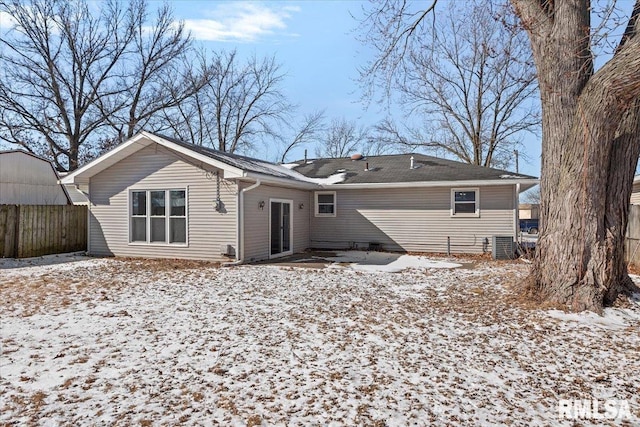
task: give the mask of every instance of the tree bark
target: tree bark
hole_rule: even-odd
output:
[[[624,260],[624,242],[633,176],[640,150],[640,49],[639,22],[633,21],[625,36],[625,43],[607,64],[594,74],[589,41],[589,0],[569,0],[553,2],[530,0],[512,0],[529,34],[537,67],[543,112],[542,170],[541,189],[541,232],[530,283],[534,292],[547,301],[567,306],[574,311],[589,310],[601,312],[603,305],[613,302],[624,288],[630,284]]]

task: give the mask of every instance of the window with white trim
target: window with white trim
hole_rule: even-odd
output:
[[[465,188],[463,189],[452,189],[451,194],[451,215],[459,217],[479,216],[480,212],[479,207],[479,188]]]
[[[181,189],[173,190],[131,190],[130,195],[130,243],[173,244],[183,245],[187,243],[186,190]]]
[[[336,191],[325,191],[323,192],[315,192],[315,216],[319,216],[336,217]]]

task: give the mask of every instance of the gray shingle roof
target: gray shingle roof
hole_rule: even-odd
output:
[[[154,134],[159,137],[188,149],[201,154],[243,170],[283,178],[292,179],[296,179],[290,171],[280,165],[262,160],[230,153],[224,152],[210,148],[187,143],[183,141],[160,134]]]
[[[324,178],[337,173],[346,172],[346,177],[341,184],[416,182],[443,181],[464,181],[512,179],[537,179],[534,177],[497,169],[483,167],[421,154],[398,154],[366,157],[361,160],[352,160],[348,158],[316,159],[308,161],[306,165],[302,160],[299,166],[294,167],[294,170],[310,178]],[[410,169],[410,159],[413,155],[414,159],[414,168]],[[368,171],[364,170],[368,163]]]
[[[443,181],[470,181],[511,179],[537,179],[534,177],[497,169],[483,167],[421,154],[401,154],[366,157],[360,160],[345,158],[314,159],[307,162],[300,161],[298,166],[288,167],[258,159],[224,152],[206,147],[190,144],[180,140],[162,135],[155,134],[159,137],[188,149],[246,171],[299,181],[324,183],[320,181],[338,173],[345,180],[335,180],[342,184],[390,183]],[[414,156],[414,168],[410,169],[410,159]],[[364,170],[368,163],[368,171]]]

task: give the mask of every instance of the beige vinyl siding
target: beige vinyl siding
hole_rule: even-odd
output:
[[[640,205],[640,182],[634,182],[631,197],[631,204],[633,204]]]
[[[217,212],[214,207],[217,190],[215,170],[208,166],[204,170],[189,162],[186,158],[158,145],[153,145],[137,152],[91,178],[90,185],[90,252],[95,255],[108,255],[159,258],[175,258],[213,260],[229,260],[220,254],[220,244],[230,244],[236,247],[236,183],[221,179],[220,196],[224,206],[224,212]],[[170,245],[138,244],[129,244],[129,193],[130,189],[145,190],[163,190],[187,188],[187,201],[188,247]]]
[[[446,252],[448,235],[451,240],[451,251],[455,253],[482,253],[484,239],[488,238],[490,244],[483,249],[491,251],[491,235],[514,236],[514,217],[515,191],[514,186],[494,186],[490,187],[479,187],[480,217],[451,217],[451,187],[435,188],[377,189],[342,190],[337,192],[337,217],[311,217],[311,247],[323,249],[357,248],[366,249],[370,242],[382,243],[384,250],[418,252]]]
[[[259,260],[268,259],[270,247],[269,236],[269,199],[275,199],[292,200],[292,217],[293,221],[292,234],[292,248],[294,253],[304,252],[309,246],[309,216],[312,211],[311,195],[310,191],[271,186],[263,184],[256,188],[245,193],[244,198],[244,225],[245,241],[244,259],[249,262]],[[265,201],[264,210],[259,209],[259,201]],[[244,189],[252,184],[243,184]],[[298,208],[300,204],[304,204],[303,209]]]

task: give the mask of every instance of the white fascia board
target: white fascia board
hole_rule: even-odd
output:
[[[532,183],[527,183],[519,182],[516,184],[520,184],[520,193],[524,192],[536,186],[537,185],[539,185],[539,180],[535,180],[538,182]]]
[[[252,172],[248,172],[243,176],[249,180],[254,181],[259,179],[263,185],[273,185],[297,189],[321,189],[322,187],[318,184],[290,179],[277,177],[269,175]]]
[[[59,181],[63,184],[72,184],[88,182],[89,178],[100,172],[125,157],[125,153],[131,154],[151,144],[151,141],[144,141],[147,137],[143,132],[134,136],[122,144],[65,176]],[[138,143],[138,147],[133,145]]]
[[[158,136],[143,131],[129,139],[124,143],[73,172],[69,174],[59,181],[63,184],[70,184],[87,183],[91,177],[141,149],[155,143],[182,154],[200,162],[214,167],[223,170],[225,178],[234,178],[244,176],[244,171],[238,168],[188,149]]]
[[[477,180],[455,181],[428,181],[406,182],[378,183],[335,184],[325,185],[320,186],[325,189],[338,190],[365,189],[385,189],[423,187],[467,187],[490,186],[510,185],[521,184],[521,186],[530,186],[526,188],[531,188],[539,183],[539,179],[501,179],[497,180]]]

